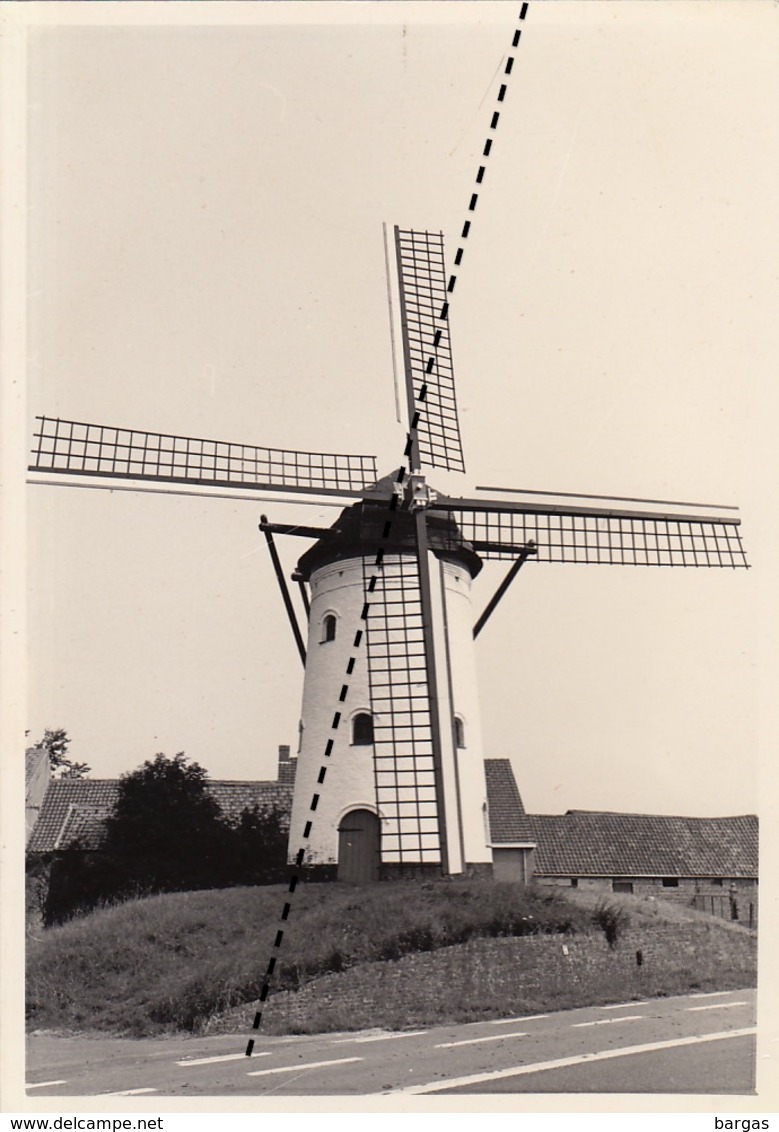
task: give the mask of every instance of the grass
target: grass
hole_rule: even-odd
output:
[[[665,910],[631,898],[603,907],[581,898],[572,901],[547,890],[486,881],[409,881],[355,888],[338,885],[304,885],[294,894],[292,912],[286,924],[278,919],[287,895],[286,885],[173,894],[136,900],[89,914],[28,939],[28,1017],[32,1028],[120,1033],[139,1037],[178,1031],[201,1032],[221,1016],[258,1000],[270,955],[280,958],[274,974],[272,1004],[275,1030],[289,1024],[289,1004],[307,1002],[305,1027],[296,1021],[289,1028],[324,1029],[411,1023],[418,1005],[434,1015],[447,995],[435,992],[436,979],[465,988],[458,998],[466,1016],[496,1016],[520,984],[495,973],[488,948],[522,945],[519,937],[534,937],[529,954],[543,951],[540,937],[559,940],[595,940],[608,957],[604,921],[625,934],[627,915],[639,927],[666,923]],[[721,939],[746,940],[750,933],[685,909],[673,909],[674,916],[710,925],[720,951],[716,965],[724,972]],[[552,1008],[561,991],[541,976],[525,985],[524,996]],[[363,1010],[333,1010],[333,997],[351,1000],[341,992],[345,986],[358,987]],[[280,949],[273,951],[278,928],[285,930]],[[576,995],[591,994],[580,978]],[[697,965],[691,977],[703,977]],[[523,972],[533,966],[524,958]]]

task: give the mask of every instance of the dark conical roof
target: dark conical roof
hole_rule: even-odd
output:
[[[415,513],[402,504],[391,510],[390,504],[399,475],[399,469],[383,477],[365,493],[363,500],[344,509],[328,533],[299,558],[297,572],[306,581],[313,571],[333,561],[372,556],[381,548],[387,553],[416,552]],[[451,560],[465,566],[473,578],[481,571],[482,561],[462,536],[454,520],[446,512],[437,512],[433,509],[427,513],[427,529],[430,549],[440,558]]]

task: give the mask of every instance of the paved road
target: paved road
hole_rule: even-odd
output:
[[[131,1041],[32,1035],[28,1042],[28,1097],[119,1095],[155,1096],[374,1095],[511,1092],[680,1093],[753,1094],[755,1067],[755,991],[747,990],[646,1001],[396,1033],[368,1032],[283,1038],[258,1036],[252,1057],[245,1057],[245,1035]]]

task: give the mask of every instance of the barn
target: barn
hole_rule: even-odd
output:
[[[756,923],[758,874],[758,819],[754,814],[711,818],[570,810],[562,815],[529,815],[528,826],[536,845],[533,870],[539,883],[552,886],[627,893],[682,902],[727,918]]]

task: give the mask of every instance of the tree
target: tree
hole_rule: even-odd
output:
[[[252,885],[276,883],[287,878],[287,854],[289,823],[289,812],[276,806],[261,808],[256,805],[243,811],[237,824],[231,830],[230,868],[233,879],[227,883]]]
[[[46,729],[43,738],[33,745],[37,748],[42,748],[47,751],[51,770],[54,775],[59,771],[58,777],[65,778],[82,778],[89,774],[91,769],[88,764],[74,761],[68,757],[67,750],[71,741],[64,729]]]
[[[183,751],[170,758],[161,753],[120,778],[118,797],[113,812],[107,821],[103,852],[114,860],[118,868],[118,879],[128,888],[153,892],[210,887],[220,882],[229,830],[223,821],[218,804],[208,791],[206,770],[196,763],[188,764]]]

